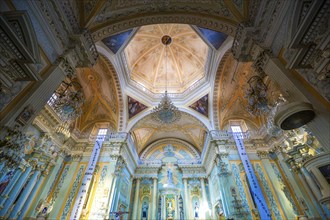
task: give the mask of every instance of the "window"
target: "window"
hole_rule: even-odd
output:
[[[232,132],[235,133],[242,133],[241,127],[240,126],[232,125],[231,128]]]
[[[54,93],[53,93],[49,100],[48,99],[47,103],[49,106],[53,106],[54,102],[58,99],[58,96]]]
[[[235,125],[231,125],[231,129],[234,135],[234,137],[238,137],[240,139],[244,139],[244,137],[242,131],[241,126]]]
[[[108,129],[99,129],[98,136],[103,136],[107,134]]]

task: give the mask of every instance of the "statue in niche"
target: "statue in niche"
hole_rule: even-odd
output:
[[[142,218],[143,220],[147,220],[148,206],[148,205],[145,201],[142,206]]]
[[[199,218],[199,207],[198,202],[195,202],[194,209],[194,218]]]
[[[167,171],[168,183],[172,183],[173,185],[173,181],[172,172],[170,168],[168,168]]]

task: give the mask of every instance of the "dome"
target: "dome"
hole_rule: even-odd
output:
[[[206,76],[206,66],[209,49],[208,45],[204,42],[191,26],[184,24],[157,24],[153,25],[142,26],[137,32],[126,47],[124,52],[128,70],[129,78],[154,93],[164,93],[167,81],[167,89],[169,93],[181,93],[201,79]],[[164,35],[170,36],[172,40],[168,46],[164,45],[161,40]]]

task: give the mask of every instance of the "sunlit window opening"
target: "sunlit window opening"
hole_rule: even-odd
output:
[[[109,129],[99,129],[98,136],[102,136],[106,135],[106,134],[108,130]]]
[[[51,106],[55,103],[54,102],[58,99],[58,96],[54,93],[53,93],[49,100],[47,102],[48,105]]]
[[[241,127],[239,126],[231,126],[232,132],[237,133],[242,133]]]

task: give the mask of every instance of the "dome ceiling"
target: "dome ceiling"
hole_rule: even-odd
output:
[[[167,74],[167,89],[169,93],[182,93],[196,82],[204,77],[206,73],[206,68],[207,58],[210,50],[208,46],[190,26],[185,24],[158,24],[154,25],[142,26],[137,32],[126,47],[124,52],[130,79],[145,87],[147,89],[154,93],[164,93],[166,84],[166,72]],[[172,38],[172,42],[167,47],[160,41],[164,35],[168,35]]]

